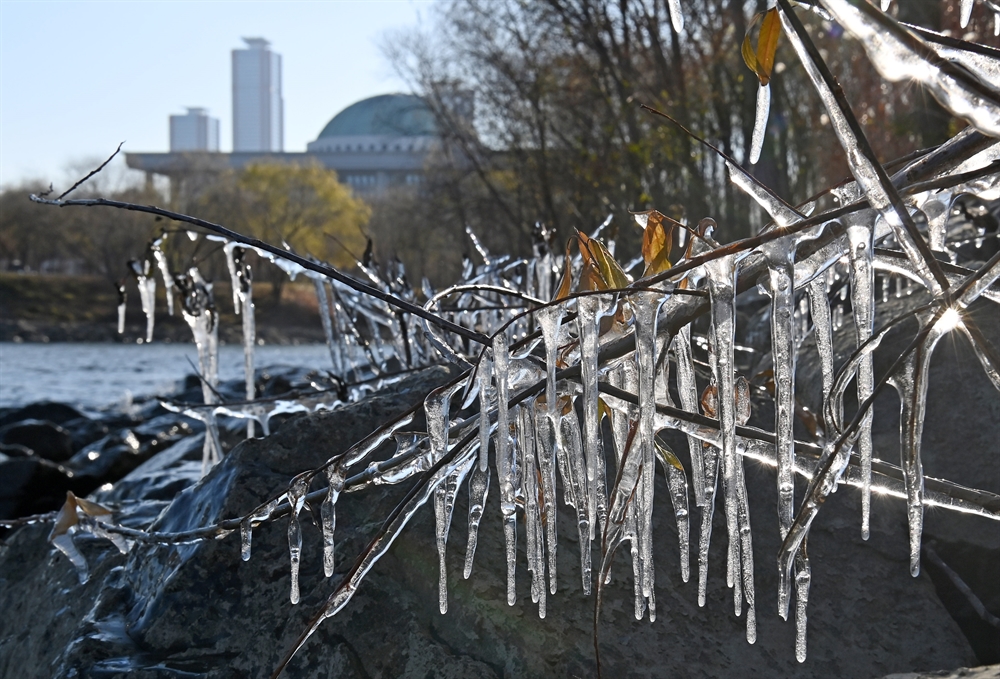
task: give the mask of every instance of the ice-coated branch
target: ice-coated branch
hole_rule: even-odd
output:
[[[102,198],[88,199],[52,200],[31,194],[32,202],[60,207],[91,207],[102,206],[150,214],[194,225],[215,233],[227,239],[264,252],[301,267],[337,281],[358,292],[386,302],[401,310],[424,319],[448,331],[480,344],[489,342],[486,336],[440,317],[419,306],[355,279],[329,266],[277,247],[259,239],[248,237],[218,224],[158,207]]]

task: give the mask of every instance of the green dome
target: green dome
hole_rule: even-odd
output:
[[[342,111],[332,118],[319,135],[318,139],[349,136],[436,136],[436,130],[432,113],[422,99],[414,95],[396,94],[389,94],[372,97],[353,104]]]

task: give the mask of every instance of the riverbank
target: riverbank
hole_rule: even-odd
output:
[[[110,342],[134,344],[144,342],[146,323],[134,284],[128,286],[125,333],[117,333],[118,293],[112,284],[101,277],[0,273],[0,342]],[[312,285],[307,282],[293,282],[283,286],[280,303],[275,303],[269,283],[255,283],[255,296],[257,337],[265,344],[287,345],[321,343],[325,341]],[[191,331],[179,315],[171,316],[167,313],[164,289],[160,285],[157,296],[154,341],[169,343],[191,343]],[[220,314],[219,342],[231,344],[242,343],[241,319],[233,313],[229,281],[217,281],[214,287],[216,303]]]

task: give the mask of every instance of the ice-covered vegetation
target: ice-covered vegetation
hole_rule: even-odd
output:
[[[656,618],[653,542],[654,474],[662,468],[677,525],[682,577],[687,582],[694,559],[699,604],[704,605],[713,512],[718,504],[726,519],[726,577],[750,644],[756,637],[755,567],[779,568],[778,614],[787,618],[794,602],[797,659],[807,659],[806,617],[811,575],[807,547],[810,525],[839,483],[860,487],[861,533],[867,538],[873,492],[898,498],[907,505],[910,571],[919,574],[923,513],[930,505],[1000,520],[995,495],[923,476],[921,450],[929,364],[936,344],[948,333],[959,333],[971,343],[988,378],[1000,390],[1000,356],[965,311],[980,298],[1000,305],[1000,254],[984,262],[960,253],[984,237],[966,217],[1000,200],[1000,50],[910,29],[863,0],[826,0],[797,7],[781,0],[762,17],[756,50],[749,36],[743,54],[761,81],[752,157],[762,144],[774,50],[779,38],[789,41],[810,79],[848,158],[853,178],[800,205],[791,205],[758,182],[733,159],[724,158],[730,180],[765,209],[772,222],[753,237],[720,245],[710,215],[689,226],[655,210],[633,215],[643,234],[641,253],[619,253],[612,240],[601,240],[608,221],[590,235],[579,233],[562,253],[539,225],[533,258],[521,259],[490,253],[469,233],[476,250],[457,285],[411,289],[401,266],[358,262],[364,282],[283,247],[248,238],[213,223],[155,208],[98,199],[35,200],[61,206],[106,206],[143,211],[184,222],[194,236],[224,242],[235,307],[244,320],[247,401],[216,403],[217,313],[211,287],[194,267],[183,273],[169,271],[160,238],[134,270],[151,335],[157,278],[175,295],[197,343],[205,404],[182,409],[207,424],[204,464],[207,472],[223,452],[214,429],[216,417],[245,417],[250,436],[277,412],[335,407],[377,381],[386,385],[408,369],[443,361],[463,367],[460,377],[427,395],[422,408],[427,431],[414,437],[408,426],[421,415],[412,410],[320,466],[290,479],[288,489],[244,515],[184,533],[158,534],[114,525],[103,508],[71,498],[56,520],[51,539],[81,568],[86,568],[70,537],[79,529],[107,536],[124,550],[131,541],[181,542],[240,534],[242,559],[251,559],[253,530],[263,522],[287,520],[293,604],[299,602],[300,514],[307,503],[320,506],[325,574],[333,575],[338,496],[382,484],[408,483],[410,490],[312,619],[289,658],[318,626],[343,608],[413,515],[427,504],[435,514],[442,614],[449,608],[445,555],[457,494],[470,494],[464,577],[472,577],[479,522],[503,521],[509,604],[516,602],[517,541],[525,539],[531,598],[544,618],[547,596],[556,595],[557,528],[579,533],[578,570],[587,593],[609,581],[614,552],[625,547],[632,561],[635,618]],[[878,161],[843,93],[796,14],[820,12],[859,40],[883,77],[917,81],[968,126],[942,145],[887,164]],[[253,250],[290,274],[313,279],[334,373],[345,388],[291,399],[255,400],[253,301],[248,252]],[[749,427],[751,387],[737,360],[737,297],[756,286],[769,297],[775,414],[771,430]],[[774,517],[749,515],[743,459],[760,461],[774,469],[776,514],[783,542],[779,553],[754,557],[752,525]],[[797,356],[815,350],[822,365],[824,404],[811,440],[795,439]],[[871,418],[896,418],[898,414],[872,411],[875,396],[889,385],[899,393],[900,467],[881,461],[873,468]],[[921,327],[886,374],[874,374],[873,357],[887,331],[914,317]],[[893,284],[926,291],[929,302],[877,327],[875,309],[892,294]],[[842,366],[835,366],[832,333],[839,324],[854,324],[857,347]],[[686,434],[689,450],[678,456],[656,434],[670,428]],[[574,508],[576,525],[556,526],[556,506],[561,502]],[[483,516],[491,486],[499,490],[501,517]],[[382,459],[374,453],[393,440],[396,452]],[[673,24],[680,31],[679,3],[670,2]],[[807,480],[806,492],[796,498],[795,476]],[[596,541],[601,560],[591,562]]]

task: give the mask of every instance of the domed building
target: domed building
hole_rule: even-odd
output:
[[[341,180],[361,193],[378,192],[395,185],[413,185],[419,183],[426,155],[436,143],[438,137],[433,116],[424,101],[415,95],[388,94],[369,98],[351,105],[333,117],[320,133],[317,139],[307,145],[307,153],[316,155],[324,165],[338,171]]]
[[[375,195],[395,186],[413,186],[421,183],[426,157],[439,141],[433,115],[421,97],[407,94],[385,94],[362,100],[349,106],[334,116],[323,129],[315,141],[308,143],[306,152],[240,152],[226,153],[210,152],[126,153],[128,167],[146,172],[148,177],[156,174],[170,177],[172,189],[185,193],[185,180],[201,173],[238,169],[254,163],[300,163],[317,162],[337,172],[340,180],[362,195]]]

